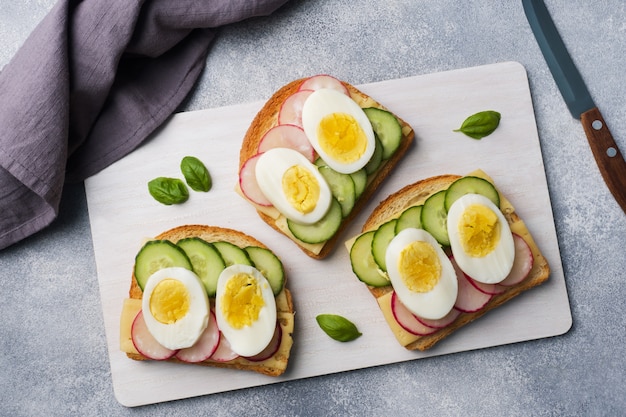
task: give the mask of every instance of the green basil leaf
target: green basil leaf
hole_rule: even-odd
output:
[[[180,168],[189,187],[196,191],[206,192],[210,190],[212,183],[211,178],[207,169],[203,163],[198,158],[191,156],[186,156],[181,160]]]
[[[362,334],[352,322],[341,316],[330,314],[321,314],[316,317],[317,323],[324,332],[333,339],[338,341],[345,342],[351,341],[361,336]]]
[[[464,121],[459,129],[453,130],[456,132],[461,132],[470,137],[478,140],[493,133],[500,123],[501,115],[499,112],[490,110],[488,111],[482,111],[470,116]]]
[[[159,202],[166,205],[179,204],[185,202],[189,197],[189,193],[185,184],[180,179],[164,177],[158,177],[148,182],[148,189],[153,198]]]

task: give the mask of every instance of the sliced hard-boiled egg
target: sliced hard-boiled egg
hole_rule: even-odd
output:
[[[305,101],[302,112],[302,122],[305,133],[313,147],[320,156],[331,168],[340,173],[349,174],[355,172],[364,167],[373,155],[375,147],[375,138],[373,129],[366,115],[357,103],[348,96],[332,89],[323,89],[315,90]]]
[[[259,157],[255,169],[256,180],[262,192],[272,205],[286,217],[296,222],[307,224],[315,223],[323,217],[330,207],[332,196],[330,189],[326,181],[315,166],[305,157],[295,150],[286,148],[274,148],[265,152]]]
[[[142,310],[147,329],[161,345],[169,349],[175,350],[190,347],[196,342],[208,324],[209,318],[209,301],[202,282],[194,272],[181,267],[170,267],[158,270],[149,277],[146,283],[142,298]]]
[[[447,228],[450,239],[450,245],[455,261],[464,273],[477,281],[489,284],[499,283],[506,278],[512,267],[515,255],[514,240],[508,223],[499,208],[487,198],[479,194],[466,194],[454,202],[448,211],[447,220]]]
[[[274,334],[277,316],[276,305],[272,290],[268,281],[256,268],[245,265],[235,264],[223,270],[218,279],[215,310],[216,319],[219,329],[230,344],[233,351],[242,356],[253,356],[261,352],[270,342]]]
[[[385,255],[388,274],[394,290],[402,303],[415,315],[428,319],[440,319],[450,312],[456,301],[458,290],[458,283],[453,265],[436,240],[425,230],[413,228],[407,228],[398,233],[391,241],[388,246]]]

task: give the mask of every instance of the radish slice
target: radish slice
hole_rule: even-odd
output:
[[[525,279],[529,274],[532,269],[534,263],[534,259],[531,248],[522,237],[513,233],[515,252],[515,258],[510,274],[498,285],[507,286],[511,286],[517,284]]]
[[[267,347],[263,351],[258,354],[254,356],[249,357],[245,357],[246,360],[257,362],[263,361],[272,357],[278,350],[281,344],[282,338],[282,329],[279,323],[277,323],[274,335]]]
[[[449,325],[454,322],[454,320],[462,313],[458,310],[453,308],[447,315],[440,319],[435,320],[431,319],[426,319],[415,315],[415,317],[419,322],[428,327],[435,329],[441,329]]]
[[[463,312],[469,313],[477,311],[484,307],[491,298],[493,296],[480,291],[470,283],[469,279],[460,269],[452,257],[450,258],[457,274],[458,286],[458,293],[456,302],[454,308]]]
[[[131,329],[131,333],[132,341],[135,347],[140,354],[150,359],[157,360],[165,360],[170,358],[175,355],[178,351],[169,349],[159,344],[147,328],[142,311],[140,310],[134,320]]]
[[[311,162],[315,162],[315,152],[303,129],[299,126],[288,124],[284,124],[282,125],[278,125],[268,130],[260,140],[257,151],[261,153],[273,148],[288,148],[293,149],[299,152],[307,158]]]
[[[336,78],[329,75],[321,74],[323,75],[319,75],[313,76],[304,81],[299,88],[299,90],[317,90],[323,88],[333,89],[349,96],[349,92],[346,86],[340,81]]]
[[[214,313],[210,312],[209,322],[207,327],[202,334],[196,343],[191,347],[179,350],[175,357],[182,361],[194,363],[203,361],[209,359],[218,347],[220,335]]]
[[[466,277],[472,286],[474,286],[477,290],[489,295],[495,295],[503,293],[507,289],[498,284],[490,284],[484,283],[477,281],[466,275]]]
[[[313,91],[314,90],[301,90],[289,96],[283,103],[278,114],[278,124],[291,124],[299,126],[302,126],[302,111],[304,103]]]
[[[268,207],[272,205],[261,190],[256,179],[255,168],[261,154],[260,153],[253,156],[244,163],[239,173],[239,185],[241,190],[246,197],[253,202],[259,205]]]
[[[403,329],[412,334],[420,336],[423,336],[431,334],[437,331],[437,329],[422,324],[400,301],[395,292],[393,292],[391,299],[391,308],[394,318]]]
[[[220,331],[220,338],[218,346],[214,353],[212,354],[210,359],[219,362],[227,362],[235,359],[240,356],[232,350],[230,344]]]

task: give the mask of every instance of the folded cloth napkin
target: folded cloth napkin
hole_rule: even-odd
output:
[[[44,228],[57,216],[64,181],[81,181],[129,153],[170,116],[193,88],[204,66],[208,49],[218,27],[251,17],[269,15],[287,0],[59,0],[32,33],[11,61],[0,71],[0,250]]]

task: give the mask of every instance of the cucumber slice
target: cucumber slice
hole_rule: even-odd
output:
[[[315,223],[311,224],[303,224],[297,223],[288,219],[287,224],[289,229],[294,236],[303,242],[312,244],[321,243],[327,241],[336,233],[340,226],[343,218],[341,206],[337,200],[333,198],[329,210],[322,219]]]
[[[169,267],[182,267],[193,271],[191,262],[185,252],[173,243],[167,240],[153,240],[147,242],[140,250],[135,258],[134,274],[140,288],[143,290],[148,279],[152,274],[158,270]]]
[[[383,160],[390,158],[400,145],[402,138],[402,126],[396,117],[388,111],[372,107],[363,109],[370,122],[372,125],[374,131],[381,142],[383,150],[382,157]]]
[[[372,230],[360,235],[355,241],[350,251],[350,257],[352,269],[358,279],[368,285],[375,287],[381,287],[390,285],[390,281],[386,276],[379,268],[372,255],[372,240],[376,231]]]
[[[186,253],[190,260],[194,271],[199,277],[203,283],[209,297],[215,297],[217,286],[217,282],[220,274],[226,266],[218,250],[213,245],[198,237],[190,237],[178,241],[177,245]]]
[[[419,205],[420,206],[413,206],[405,209],[398,219],[395,228],[395,234],[397,234],[402,230],[409,228],[415,228],[420,229],[422,228],[421,221],[421,214],[423,206]]]
[[[445,208],[445,204],[446,190],[442,190],[428,197],[424,203],[421,214],[421,221],[423,229],[427,231],[443,246],[449,246],[450,244],[447,228],[447,211]]]
[[[376,263],[385,273],[387,270],[385,258],[388,245],[395,235],[395,227],[398,219],[393,219],[379,226],[373,237],[371,250]]]
[[[272,289],[274,295],[279,294],[283,289],[285,277],[283,265],[277,256],[270,250],[265,248],[254,246],[245,247],[244,249],[253,263],[255,268],[259,270],[268,281]]]
[[[338,201],[341,206],[343,217],[347,217],[353,208],[355,203],[356,198],[354,181],[352,179],[350,175],[340,173],[327,166],[322,166],[318,168],[318,170],[326,180],[333,196]]]
[[[459,198],[466,194],[470,193],[483,195],[489,199],[498,207],[500,207],[500,200],[498,192],[492,183],[483,178],[472,176],[466,176],[456,180],[451,184],[446,193],[445,204],[446,211],[448,211],[454,202]]]
[[[383,147],[380,141],[375,134],[375,148],[374,152],[372,156],[364,168],[367,174],[369,175],[376,171],[380,166],[382,162],[383,158]]]
[[[218,250],[226,266],[227,267],[236,264],[246,265],[253,266],[252,262],[249,257],[246,251],[245,251],[238,246],[226,241],[218,241],[212,243],[214,247]]]
[[[354,184],[355,192],[355,197],[358,199],[364,191],[367,185],[367,174],[364,168],[350,174]]]

